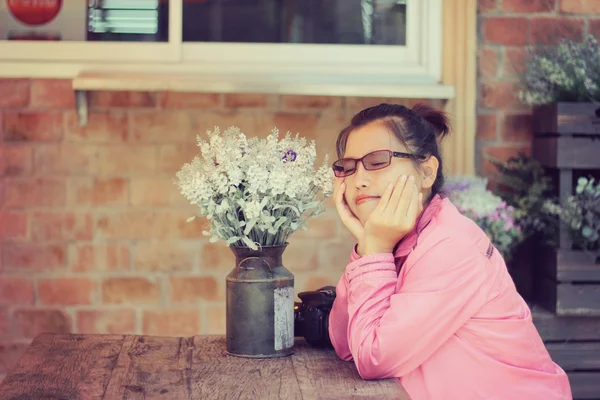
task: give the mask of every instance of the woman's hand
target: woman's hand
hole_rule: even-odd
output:
[[[423,209],[422,196],[418,189],[413,176],[408,177],[402,175],[394,186],[391,182],[381,197],[378,204],[369,217],[364,226],[364,254],[383,253],[392,252],[396,244],[407,234],[414,228],[417,219]]]
[[[360,246],[364,238],[364,229],[362,224],[352,212],[349,207],[344,196],[346,186],[344,178],[337,178],[336,176],[334,183],[334,189],[333,196],[336,209],[341,220],[344,225],[356,239],[359,245]]]

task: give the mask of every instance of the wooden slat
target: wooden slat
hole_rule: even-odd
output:
[[[575,284],[561,283],[557,285],[557,302],[556,311],[557,315],[570,316],[580,315],[583,316],[600,316],[600,284]]]
[[[554,362],[561,366],[565,371],[582,370],[598,370],[600,373],[600,341],[594,342],[579,343],[575,342],[557,343],[547,343],[546,346]]]
[[[596,254],[591,252],[578,251],[559,249],[543,248],[538,251],[536,255],[539,266],[539,270],[543,275],[559,282],[590,282],[588,283],[600,282],[600,266],[595,264]]]
[[[321,400],[330,399],[369,398],[385,400],[400,399],[409,399],[408,394],[401,388],[402,394],[398,391],[396,379],[390,379],[365,382],[359,375],[353,363],[349,362],[340,363],[330,357],[331,350],[323,349],[315,349],[308,351],[301,348],[309,346],[304,342],[299,346],[300,350],[293,357],[294,368],[304,399],[312,399]]]
[[[44,398],[65,399],[93,399],[102,398],[111,378],[109,373],[116,365],[125,337],[121,335],[101,335],[95,336],[73,335],[54,335],[46,334],[37,337],[26,350],[11,372],[0,385],[0,391],[3,399],[40,399]]]
[[[594,136],[586,137],[534,137],[532,147],[532,155],[544,166],[554,168],[571,168],[575,169],[596,168],[600,168],[600,157],[598,157],[600,150],[600,139]]]
[[[191,381],[190,392],[192,398],[203,399],[221,399],[225,400],[231,398],[252,400],[257,399],[302,399],[302,394],[294,373],[291,357],[264,359],[243,358],[230,356],[225,353],[225,339],[220,337],[196,337],[193,341]]]
[[[592,399],[596,400],[600,398],[600,371],[596,372],[571,372],[567,373],[570,383],[574,400]]]
[[[535,135],[546,135],[550,134],[571,135],[575,134],[582,135],[600,135],[600,118],[597,112],[600,113],[600,105],[592,102],[559,102],[535,107],[533,108],[532,128]]]
[[[347,399],[352,397],[407,400],[408,396],[397,379],[365,381],[360,378],[353,364],[339,360],[333,350],[321,350],[308,345],[302,340],[296,340],[295,353],[289,357],[262,359],[238,358],[226,354],[225,337],[203,336],[190,338],[106,335],[42,335],[34,339],[13,370],[0,385],[2,399],[125,399],[262,399]]]
[[[590,341],[595,340],[600,341],[600,317],[562,317],[554,315],[553,313],[537,305],[531,305],[533,321],[540,335],[544,341]]]

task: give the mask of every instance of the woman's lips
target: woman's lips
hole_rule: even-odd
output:
[[[376,200],[380,197],[362,197],[356,201],[356,204],[359,205],[365,202],[372,200]]]

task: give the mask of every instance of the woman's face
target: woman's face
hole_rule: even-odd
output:
[[[423,194],[423,198],[427,199],[432,184],[431,180],[423,176],[422,168],[417,168],[412,159],[392,157],[390,165],[382,169],[369,171],[365,169],[362,163],[358,162],[354,173],[344,178],[346,185],[345,198],[350,209],[363,225],[376,207],[381,196],[389,183],[396,184],[402,175],[408,176],[413,175],[417,186]],[[381,122],[372,122],[351,132],[347,140],[344,158],[358,159],[369,153],[379,150],[389,150],[407,153],[411,153]],[[370,197],[361,200],[360,197],[365,195]]]

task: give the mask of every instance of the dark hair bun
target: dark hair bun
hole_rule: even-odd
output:
[[[413,113],[414,113],[423,119],[431,124],[435,129],[437,138],[441,139],[450,133],[450,128],[449,121],[447,115],[443,112],[435,109],[423,103],[419,103],[412,108]]]

